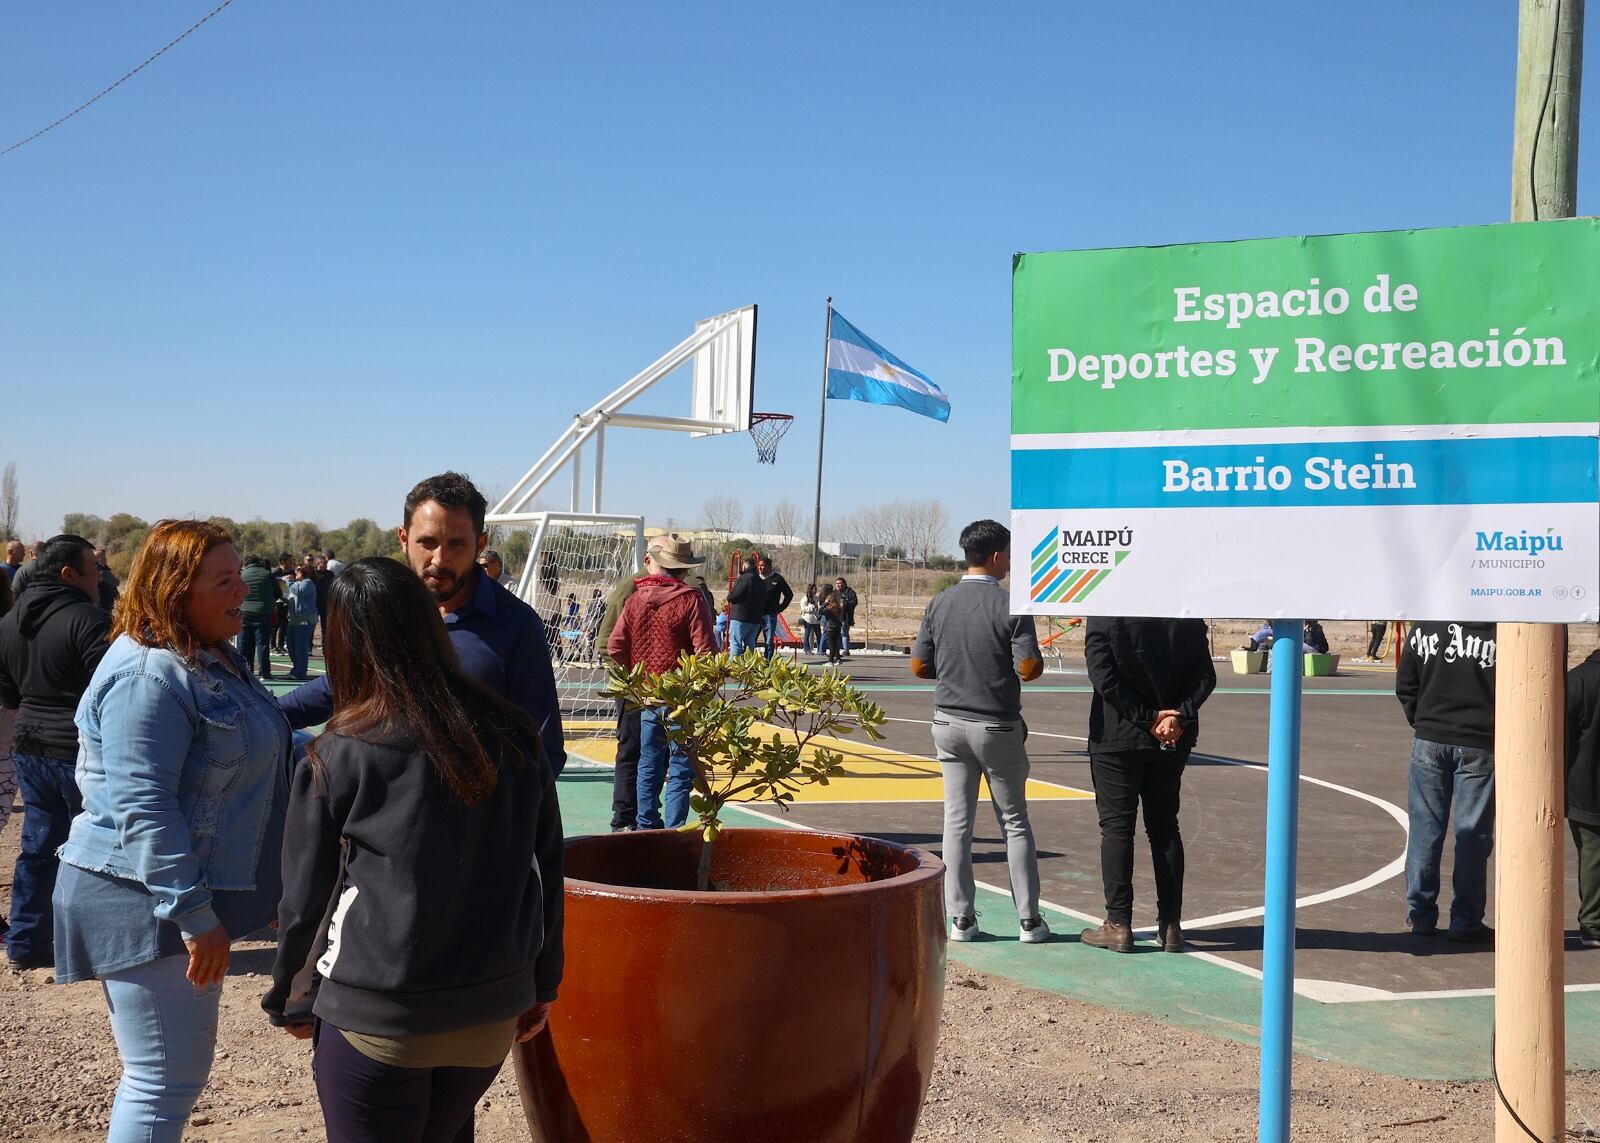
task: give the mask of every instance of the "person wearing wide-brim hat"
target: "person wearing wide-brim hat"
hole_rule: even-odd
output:
[[[656,571],[634,581],[635,590],[624,605],[606,644],[607,655],[626,668],[641,663],[649,673],[659,674],[676,667],[682,652],[715,653],[716,643],[712,617],[702,594],[686,580],[688,571],[705,561],[695,556],[689,541],[673,533],[652,543],[649,554]],[[687,817],[694,773],[687,757],[667,740],[663,707],[641,711],[639,760],[636,786],[637,804],[635,827],[639,829],[677,828]],[[663,783],[666,788],[665,820],[660,805]]]

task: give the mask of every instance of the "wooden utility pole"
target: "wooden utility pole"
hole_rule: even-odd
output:
[[[1496,932],[1495,1067],[1501,1092],[1496,1097],[1496,1143],[1561,1139],[1565,1121],[1563,861],[1564,857],[1564,688],[1567,634],[1563,626],[1501,623],[1497,638],[1496,761]],[[1512,221],[1569,218],[1575,213],[1584,0],[1520,0],[1513,150]],[[1512,272],[1538,273],[1531,265]]]

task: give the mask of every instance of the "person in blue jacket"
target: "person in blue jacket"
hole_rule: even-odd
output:
[[[488,502],[466,476],[451,471],[418,482],[405,499],[403,524],[397,531],[406,561],[434,597],[463,671],[522,709],[538,729],[544,754],[554,774],[559,775],[566,761],[559,702],[544,623],[534,610],[487,574],[476,561],[489,542],[484,524]],[[297,730],[325,723],[333,711],[333,691],[327,674],[296,689],[280,700],[292,726]]]
[[[108,1143],[177,1143],[210,1074],[231,942],[264,928],[277,914],[291,735],[281,711],[230,641],[240,630],[245,593],[240,558],[224,529],[202,520],[166,520],[155,525],[137,554],[119,601],[109,646],[76,710],[80,749],[75,770],[83,804],[62,847],[54,901],[56,980],[62,985],[95,977],[102,985],[123,1072],[109,1120]]]

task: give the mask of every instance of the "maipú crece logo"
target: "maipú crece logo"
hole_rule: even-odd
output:
[[[1032,550],[1030,575],[1030,598],[1037,603],[1069,603],[1086,599],[1130,553],[1133,540],[1133,529],[1103,529],[1077,530],[1058,527],[1051,529]]]

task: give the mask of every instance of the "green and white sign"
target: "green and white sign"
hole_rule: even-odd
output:
[[[1583,220],[1017,256],[1013,269],[1013,549],[1029,561],[1011,580],[1018,612],[1066,614],[1593,621],[1600,594],[1600,222]]]

